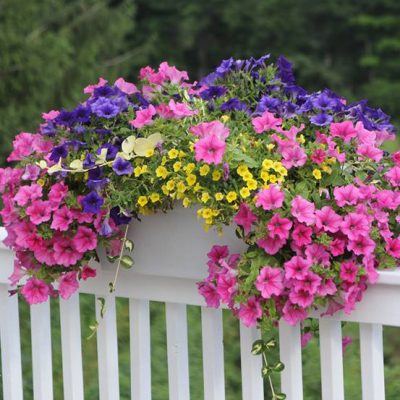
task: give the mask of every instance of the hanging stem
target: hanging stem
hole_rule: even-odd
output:
[[[115,287],[119,272],[121,264],[121,262],[125,246],[125,244],[127,237],[129,226],[127,224],[122,242],[121,249],[116,270],[113,281],[110,285],[110,293],[114,292],[115,291]]]

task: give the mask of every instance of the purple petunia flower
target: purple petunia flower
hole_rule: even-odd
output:
[[[52,137],[56,135],[57,131],[55,126],[53,122],[50,121],[50,122],[41,125],[40,128],[40,132],[42,135]]]
[[[132,173],[133,171],[133,167],[131,163],[127,160],[125,160],[119,157],[117,157],[114,161],[112,165],[112,168],[117,175],[128,175]]]
[[[58,125],[67,126],[71,126],[76,122],[75,120],[75,116],[74,112],[71,112],[66,110],[62,110],[56,118],[55,121]]]
[[[107,118],[105,119],[110,119],[114,117],[119,114],[120,110],[120,109],[113,101],[109,99],[104,97],[101,97],[95,101],[91,106],[91,108],[94,114],[100,117]]]
[[[49,158],[52,161],[57,162],[61,159],[59,158],[66,158],[68,154],[67,147],[64,143],[63,145],[61,145],[54,147]]]
[[[118,147],[115,146],[110,143],[107,143],[103,145],[97,150],[96,154],[100,155],[102,149],[107,149],[107,153],[106,158],[107,161],[113,160],[116,156],[118,152]]]
[[[94,166],[95,164],[95,159],[93,155],[89,153],[87,153],[83,162],[83,167],[86,168],[90,168]]]
[[[248,110],[248,106],[237,98],[232,98],[225,102],[220,106],[220,110],[223,112],[229,111],[233,110],[244,111]]]
[[[124,225],[128,224],[131,220],[132,218],[121,211],[119,207],[115,207],[111,209],[110,214],[111,219],[114,221],[116,225]]]
[[[310,118],[310,122],[315,125],[320,126],[324,126],[328,125],[333,121],[333,117],[331,115],[324,113],[320,113],[316,115],[315,115]]]
[[[86,107],[82,105],[80,105],[73,111],[74,115],[75,122],[86,123],[90,121],[91,111],[89,107]]]
[[[103,236],[109,236],[112,232],[111,226],[110,226],[109,222],[109,218],[105,218],[101,227],[100,231],[100,235]]]
[[[101,196],[100,197],[96,191],[92,191],[86,196],[85,196],[81,202],[83,209],[84,212],[96,214],[100,212],[101,207],[104,202],[104,200]]]
[[[227,89],[221,86],[211,86],[204,90],[200,93],[200,97],[204,100],[209,100],[213,98],[221,97],[222,96],[226,93]]]

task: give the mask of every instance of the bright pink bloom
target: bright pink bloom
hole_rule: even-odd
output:
[[[324,297],[328,295],[332,295],[336,293],[337,291],[336,285],[332,279],[327,279],[329,280],[322,281],[319,286],[317,291],[317,295],[320,296]]]
[[[289,260],[284,263],[285,275],[286,279],[295,279],[300,280],[305,278],[308,272],[311,265],[310,261],[300,256],[294,256]]]
[[[60,277],[59,282],[59,286],[58,288],[60,296],[64,299],[68,299],[70,298],[72,294],[76,292],[79,286],[79,284],[77,280],[77,273],[76,271],[72,271],[64,274]]]
[[[224,246],[214,245],[209,253],[207,253],[208,258],[212,261],[216,263],[218,263],[220,260],[225,258],[228,257],[229,253],[229,251],[228,246]]]
[[[62,237],[58,237],[54,244],[54,255],[56,263],[63,266],[68,267],[74,265],[83,257],[83,253],[79,252],[75,247],[73,241]]]
[[[358,236],[357,238],[353,240],[349,240],[347,247],[348,250],[353,252],[356,255],[370,255],[374,252],[376,245],[374,241],[368,236]]]
[[[57,209],[62,201],[63,201],[68,194],[68,189],[67,185],[63,182],[59,182],[51,186],[49,193],[48,198],[51,205],[53,209]]]
[[[312,240],[311,238],[312,234],[312,228],[306,226],[302,224],[296,223],[292,233],[292,238],[296,245],[300,247],[310,244]]]
[[[189,108],[187,104],[183,103],[177,103],[172,99],[171,99],[168,104],[169,108],[172,113],[173,117],[178,118],[183,118],[188,116],[192,116],[197,114],[197,111],[193,111]]]
[[[169,66],[167,62],[162,62],[159,67],[159,72],[163,74],[171,83],[175,84],[179,84],[183,81],[189,79],[187,72],[178,70],[175,66]]]
[[[33,144],[36,138],[34,134],[22,132],[15,136],[13,143],[13,150],[7,159],[8,162],[13,161],[19,161],[32,154],[34,150],[33,148]]]
[[[320,285],[321,281],[322,280],[320,276],[310,271],[308,271],[302,279],[295,282],[295,289],[302,289],[307,291],[311,294],[316,294]]]
[[[264,210],[269,211],[278,208],[282,207],[284,199],[284,195],[278,186],[274,185],[270,185],[269,188],[260,190],[256,196],[256,203],[255,203],[257,207],[262,207]]]
[[[352,138],[356,137],[358,133],[357,129],[355,129],[352,122],[350,121],[344,121],[342,122],[336,123],[332,123],[330,126],[330,132],[333,137],[338,137],[342,139],[346,142],[349,142]]]
[[[60,113],[58,110],[52,110],[46,113],[42,113],[42,118],[46,121],[50,121],[55,119]]]
[[[128,122],[132,125],[132,126],[136,128],[140,128],[146,125],[151,125],[153,122],[153,116],[156,115],[156,110],[153,105],[148,105],[150,106],[145,109],[137,111],[135,119]]]
[[[360,190],[358,188],[351,184],[348,185],[339,187],[335,187],[334,192],[334,197],[338,206],[341,207],[348,205],[355,205],[360,200],[361,196]]]
[[[341,264],[340,269],[340,278],[344,281],[350,283],[355,283],[359,268],[353,261],[346,261]]]
[[[352,337],[348,336],[344,336],[342,339],[342,350],[343,354],[345,352],[347,347],[352,344],[353,340]]]
[[[337,238],[330,243],[330,245],[329,250],[333,256],[338,256],[344,254],[345,248],[345,244],[346,244],[345,240],[344,240]]]
[[[400,185],[400,167],[398,166],[396,166],[392,168],[387,172],[385,174],[386,179],[390,182],[392,186],[397,187],[399,187]]]
[[[307,225],[312,225],[315,221],[315,216],[314,214],[315,210],[315,206],[312,202],[308,201],[298,194],[292,201],[291,206],[291,212],[294,217],[300,222],[304,223]]]
[[[195,152],[195,157],[196,161],[202,160],[208,164],[213,164],[217,165],[221,163],[224,155],[226,145],[224,141],[218,138],[217,134],[211,134],[197,141],[194,146]]]
[[[246,304],[241,304],[239,310],[238,315],[243,324],[248,327],[252,327],[256,325],[257,319],[261,318],[262,314],[262,309],[257,298],[254,296],[250,296]]]
[[[309,292],[309,291],[302,288],[294,288],[289,294],[289,299],[293,304],[297,304],[299,306],[303,308],[307,308],[308,307],[313,303],[314,299],[314,295]]]
[[[217,278],[217,292],[224,303],[228,304],[232,301],[237,289],[237,283],[236,278],[234,275],[227,273],[223,273],[225,274],[219,274]]]
[[[98,83],[93,85],[89,85],[84,88],[84,93],[88,94],[92,94],[96,88],[104,86],[108,81],[100,77]]]
[[[328,206],[324,206],[321,210],[317,210],[315,213],[316,221],[315,220],[317,229],[321,229],[325,231],[325,232],[329,232],[334,233],[338,231],[341,225],[342,221],[341,216],[334,212],[332,208]]]
[[[312,161],[317,164],[322,164],[324,161],[326,157],[326,155],[325,151],[321,149],[318,149],[314,151],[310,158],[311,158]]]
[[[284,306],[282,311],[283,313],[283,318],[288,324],[293,326],[307,317],[307,311],[294,304],[290,301],[287,301]]]
[[[42,194],[42,187],[36,184],[32,184],[29,186],[21,186],[18,191],[16,195],[14,196],[14,200],[18,205],[22,207],[27,205],[28,203],[40,198],[41,198]]]
[[[73,220],[73,215],[68,207],[64,206],[63,207],[55,211],[53,215],[53,218],[51,226],[52,229],[60,231],[67,231],[69,227]]]
[[[255,287],[261,292],[261,296],[266,299],[270,298],[274,295],[278,296],[282,293],[284,288],[282,270],[279,268],[273,268],[268,266],[264,266],[261,270],[259,275],[256,280]]]
[[[307,345],[313,337],[313,334],[310,332],[306,332],[301,335],[301,347],[303,348],[307,346]]]
[[[240,206],[238,213],[234,216],[233,221],[237,224],[243,227],[244,231],[246,235],[251,231],[251,227],[253,223],[255,223],[258,219],[256,215],[251,211],[249,206],[245,203],[241,203]]]
[[[135,84],[127,82],[122,78],[118,78],[114,83],[114,87],[115,86],[124,93],[128,95],[130,95],[138,92],[138,90]]]
[[[221,122],[216,120],[209,122],[204,122],[193,126],[188,130],[195,135],[201,138],[208,136],[214,133],[219,139],[224,140],[229,136],[230,132],[229,128],[227,127]]]
[[[256,133],[260,133],[271,130],[271,129],[275,129],[282,124],[282,119],[280,118],[276,118],[273,114],[268,111],[266,111],[259,117],[255,117],[252,121],[253,126]]]
[[[286,167],[284,168],[290,169],[293,167],[299,167],[303,166],[306,162],[307,160],[307,156],[304,150],[301,146],[294,144],[289,146],[288,146],[283,149],[281,151],[283,159],[282,160],[282,164]]]
[[[84,253],[90,250],[94,250],[97,245],[97,237],[95,233],[89,228],[84,226],[79,226],[76,234],[73,239],[73,245],[78,252]]]
[[[208,307],[217,308],[219,307],[220,303],[220,297],[215,286],[215,285],[210,282],[206,282],[205,281],[198,283],[198,290],[199,292],[204,298]]]
[[[31,206],[30,206],[26,209],[26,213],[30,218],[30,220],[33,224],[38,225],[42,223],[43,222],[49,221],[51,217],[51,210],[49,202],[47,201],[35,200],[37,201],[33,202]]]
[[[286,240],[289,236],[289,232],[292,226],[292,222],[287,218],[283,218],[278,214],[274,214],[270,221],[268,222],[267,227],[270,236],[275,238],[276,237]]]
[[[48,298],[50,293],[50,289],[48,284],[41,280],[31,277],[21,289],[21,293],[30,305],[45,302]]]
[[[398,151],[393,153],[392,154],[391,156],[396,166],[400,166],[400,151]]]
[[[92,268],[87,265],[85,265],[82,269],[81,276],[83,280],[87,280],[89,278],[96,277],[97,272],[96,269]]]
[[[367,144],[363,144],[357,147],[357,154],[364,157],[368,158],[376,162],[378,162],[382,159],[383,155],[384,152],[380,149],[375,147],[375,146]]]
[[[396,238],[392,239],[393,238],[388,238],[386,241],[387,243],[385,247],[385,248],[389,255],[390,255],[396,258],[400,258],[400,238]]]
[[[43,263],[49,266],[52,266],[56,264],[56,262],[54,256],[54,246],[53,241],[49,240],[47,241],[43,241],[41,246],[35,250],[35,258],[41,263]]]
[[[272,255],[276,254],[285,244],[286,243],[286,239],[281,239],[278,237],[272,237],[268,236],[264,239],[260,239],[257,241],[257,245],[261,248],[263,248],[266,253]]]
[[[326,249],[323,245],[317,244],[313,244],[306,247],[305,252],[306,257],[310,264],[319,264],[326,267],[330,265],[330,256]]]
[[[361,236],[365,236],[369,234],[370,227],[368,222],[364,215],[356,213],[350,213],[345,216],[343,221],[341,225],[341,230],[350,240],[354,240]]]

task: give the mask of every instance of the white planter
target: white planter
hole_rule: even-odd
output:
[[[235,225],[224,227],[224,235],[220,237],[214,229],[205,232],[201,222],[197,218],[196,208],[190,208],[186,209],[181,206],[177,206],[166,213],[159,212],[149,216],[142,216],[140,222],[136,220],[131,222],[128,233],[128,238],[134,242],[135,246],[132,256],[136,265],[128,272],[135,274],[195,279],[200,280],[207,276],[207,254],[214,244],[229,246],[231,253],[241,253],[246,249],[246,245],[235,236]],[[100,250],[101,264],[105,267],[115,268],[115,264],[109,264]]]

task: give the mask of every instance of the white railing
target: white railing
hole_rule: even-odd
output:
[[[97,338],[98,343],[99,389],[101,400],[116,400],[120,398],[119,393],[118,353],[115,297],[129,298],[129,309],[132,400],[151,400],[151,367],[149,301],[160,301],[166,304],[169,394],[171,400],[189,400],[189,379],[186,305],[201,306],[202,341],[204,380],[204,399],[209,400],[225,400],[224,357],[222,311],[207,308],[196,287],[197,279],[189,277],[166,276],[163,270],[159,275],[153,270],[150,275],[136,270],[121,271],[115,293],[111,296],[107,294],[108,283],[112,280],[114,271],[107,267],[98,267],[98,277],[84,283],[80,289],[80,293],[89,293],[101,297],[107,296],[107,312],[99,327]],[[360,323],[362,386],[362,399],[367,400],[381,400],[385,398],[382,325],[400,326],[400,271],[380,272],[378,283],[367,291],[363,300],[349,317],[340,312],[331,317],[325,317],[320,320],[320,332],[322,400],[344,400],[341,321],[351,321]],[[2,245],[0,249],[0,329],[3,393],[4,400],[21,400],[23,395],[20,334],[17,296],[8,297],[8,280],[13,264],[13,254]],[[79,298],[77,294],[67,301],[60,301],[64,400],[82,400],[84,396]],[[50,310],[49,302],[31,307],[32,365],[34,398],[38,400],[53,400]],[[282,391],[286,393],[288,400],[298,400],[303,399],[300,331],[298,326],[292,327],[282,322],[279,331],[281,358],[286,367],[282,375]],[[240,333],[242,373],[242,396],[244,400],[260,400],[264,398],[262,379],[260,375],[261,359],[250,354],[252,342],[259,337],[259,331],[241,326]]]

